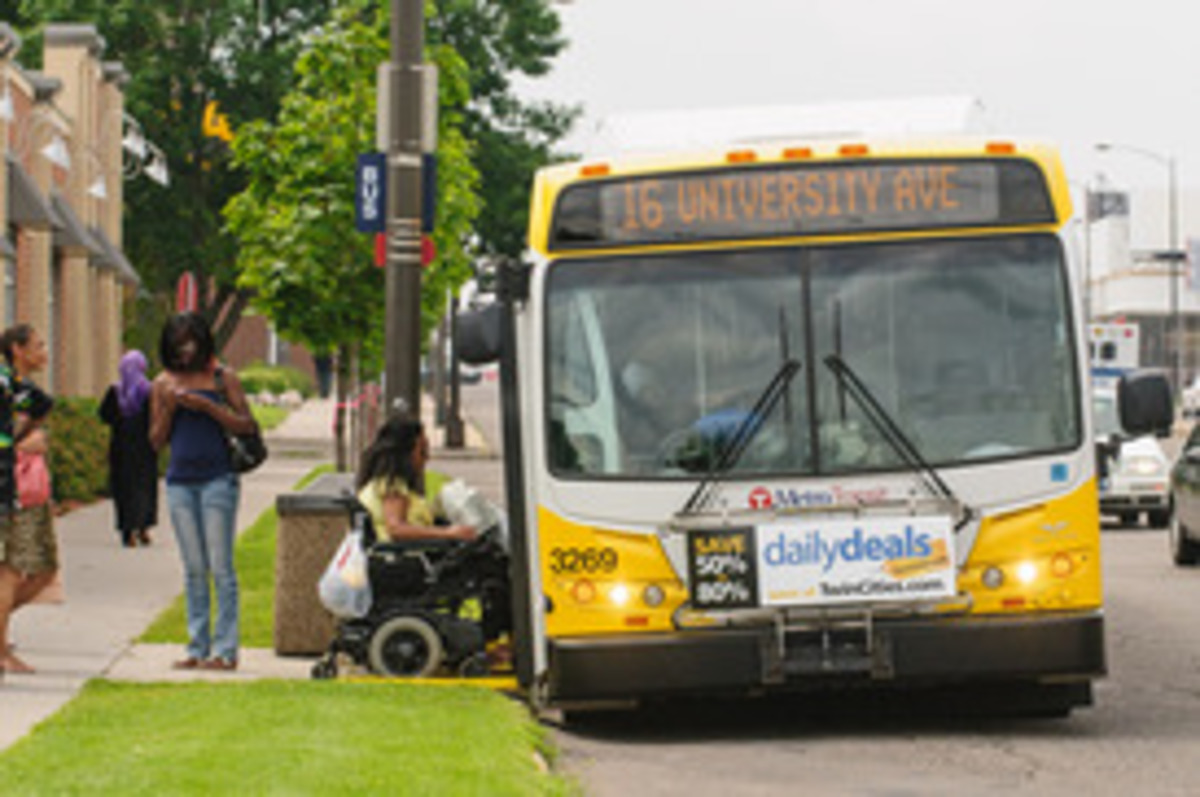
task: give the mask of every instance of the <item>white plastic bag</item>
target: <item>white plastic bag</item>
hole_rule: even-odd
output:
[[[368,579],[366,555],[362,547],[360,531],[353,530],[348,532],[326,569],[318,584],[318,592],[321,603],[334,615],[343,619],[356,619],[365,616],[370,610],[372,597]]]
[[[501,545],[507,550],[507,524],[505,514],[474,487],[469,486],[461,479],[454,479],[444,484],[434,500],[432,507],[435,514],[445,518],[452,524],[470,526],[481,532],[494,528],[499,529]]]

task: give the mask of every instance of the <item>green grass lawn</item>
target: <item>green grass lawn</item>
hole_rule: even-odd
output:
[[[92,680],[78,698],[0,756],[0,790],[6,795],[375,795],[514,795],[567,794],[575,790],[565,779],[540,771],[533,752],[546,745],[545,735],[521,705],[488,690],[381,683],[297,682],[268,681],[224,684],[124,684]]]
[[[290,410],[280,407],[261,405],[251,403],[251,412],[258,423],[262,431],[269,431],[279,426],[290,415]]]
[[[576,784],[538,768],[535,751],[549,758],[553,751],[546,734],[520,703],[480,687],[333,681],[274,681],[180,684],[126,684],[93,679],[73,701],[0,756],[0,794],[9,795],[375,795],[556,795],[577,793]],[[243,643],[249,646],[272,646],[276,512],[270,508],[239,539],[236,551],[241,590]],[[141,641],[185,644],[186,636],[181,597],[144,634]],[[319,468],[294,488],[298,490],[330,468]],[[443,480],[431,473],[431,491]]]

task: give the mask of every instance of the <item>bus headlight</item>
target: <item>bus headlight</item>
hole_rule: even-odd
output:
[[[609,599],[614,605],[623,607],[629,602],[631,595],[629,587],[621,582],[611,587],[609,591]]]
[[[1001,568],[994,566],[989,566],[983,572],[981,579],[984,586],[990,589],[997,589],[1002,586],[1005,580],[1004,573]]]
[[[643,603],[648,607],[655,608],[663,604],[665,600],[665,592],[662,587],[656,584],[649,584],[644,588],[642,596]]]
[[[1037,566],[1031,562],[1022,562],[1016,566],[1015,573],[1017,580],[1024,584],[1029,584],[1036,580],[1037,576]]]

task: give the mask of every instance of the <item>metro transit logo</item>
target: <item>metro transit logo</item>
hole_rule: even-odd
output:
[[[801,490],[794,488],[770,488],[760,485],[751,490],[747,496],[747,507],[756,510],[768,510],[776,507],[791,508],[829,507],[839,504],[868,504],[884,500],[888,497],[887,487],[871,486],[856,488],[835,485],[829,488],[813,488]]]
[[[771,493],[767,488],[760,486],[751,491],[749,495],[748,504],[751,509],[769,509],[773,506],[773,501]]]

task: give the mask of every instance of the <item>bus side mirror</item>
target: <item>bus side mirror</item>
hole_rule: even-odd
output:
[[[1118,403],[1121,426],[1127,434],[1133,437],[1150,434],[1168,437],[1174,422],[1174,416],[1170,386],[1164,374],[1150,371],[1141,371],[1128,374],[1121,378],[1118,385]]]
[[[470,365],[485,365],[498,361],[501,355],[502,327],[501,308],[499,304],[491,304],[479,310],[461,314],[457,318],[456,352],[460,360]]]

